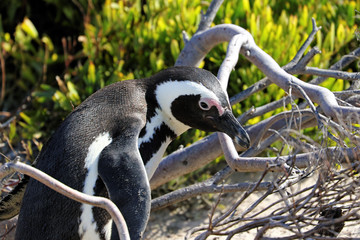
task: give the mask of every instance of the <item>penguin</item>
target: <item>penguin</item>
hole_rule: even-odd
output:
[[[149,217],[151,200],[149,181],[154,173],[169,143],[188,129],[194,128],[210,132],[223,132],[230,136],[236,143],[247,148],[251,143],[246,131],[238,122],[232,113],[227,94],[222,88],[218,79],[209,71],[192,67],[171,67],[148,78],[122,81],[107,86],[94,93],[70,113],[43,147],[36,161],[36,167],[67,185],[86,194],[107,197],[115,203],[123,215],[129,229],[130,239],[135,240],[142,238]],[[50,239],[54,240],[105,239],[120,239],[116,227],[106,211],[86,204],[79,203],[65,197],[33,179],[29,179],[23,196],[16,232],[16,239]]]

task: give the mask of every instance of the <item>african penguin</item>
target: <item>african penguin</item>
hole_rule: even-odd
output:
[[[141,239],[148,220],[150,208],[150,192],[149,181],[158,165],[169,143],[189,128],[195,128],[207,131],[219,131],[228,134],[236,143],[249,148],[250,141],[247,133],[232,114],[227,95],[222,89],[217,78],[208,71],[190,67],[172,67],[148,78],[123,81],[112,84],[94,93],[75,109],[64,121],[44,146],[36,161],[36,167],[69,186],[85,193],[92,195],[108,197],[118,206],[126,221],[132,240]],[[25,190],[16,231],[16,239],[62,239],[119,239],[116,228],[107,212],[99,208],[73,201],[48,188],[35,180],[30,179]]]

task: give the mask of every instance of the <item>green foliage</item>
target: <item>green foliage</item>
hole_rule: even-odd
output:
[[[82,0],[72,1],[50,0],[36,1],[0,1],[0,37],[1,55],[5,65],[4,69],[6,82],[5,95],[1,97],[1,107],[3,112],[9,112],[1,120],[6,121],[7,116],[20,112],[19,117],[11,125],[7,134],[12,144],[18,144],[21,139],[43,143],[70,111],[96,90],[114,82],[127,79],[147,77],[165,68],[172,66],[184,45],[182,39],[182,31],[185,30],[190,35],[194,34],[200,21],[200,12],[208,7],[209,1],[192,0],[194,1],[168,0],[147,1],[145,5],[140,1]],[[311,65],[323,68],[327,67],[348,51],[348,47],[342,47],[355,38],[354,32],[357,28],[355,14],[355,10],[360,8],[360,0],[344,1],[340,6],[336,1],[254,0],[226,0],[218,12],[214,24],[227,23],[237,24],[250,31],[258,45],[268,53],[281,65],[288,63],[295,55],[301,44],[312,30],[311,17],[315,18],[318,25],[323,27],[314,44],[322,50],[322,54],[315,57]],[[231,74],[228,92],[232,95],[247,88],[265,76],[253,65],[241,57],[237,69]],[[233,108],[234,112],[240,114],[252,106],[259,106],[279,98],[286,93],[273,84],[265,91],[255,95]],[[211,51],[203,64],[206,69],[216,72],[226,52],[226,44],[222,44]],[[175,142],[169,149],[174,150],[181,144],[186,145],[204,136],[202,132],[194,130]],[[347,82],[335,80],[326,86],[334,90],[340,90],[347,86]],[[248,124],[253,124],[263,119],[259,117],[251,120]],[[303,80],[309,80],[307,75]]]

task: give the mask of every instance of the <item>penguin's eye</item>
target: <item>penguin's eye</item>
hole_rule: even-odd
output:
[[[199,105],[201,109],[206,111],[210,109],[210,108],[209,104],[203,101],[199,101]]]

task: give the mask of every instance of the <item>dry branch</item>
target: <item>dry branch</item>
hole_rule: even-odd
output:
[[[79,202],[102,208],[108,211],[115,223],[117,227],[119,233],[120,239],[125,240],[130,240],[127,226],[125,221],[121,213],[115,204],[110,200],[106,198],[88,195],[73,189],[67,186],[53,178],[41,171],[27,164],[22,163],[18,161],[12,161],[2,165],[0,169],[0,179],[6,178],[6,175],[10,174],[16,171],[27,175],[39,181],[47,186],[52,189],[58,192],[67,197]]]
[[[249,183],[247,189],[256,186],[261,190],[264,185],[268,187],[268,191],[256,202],[250,210],[234,220],[225,218],[231,214],[219,219],[210,219],[208,226],[199,227],[191,232],[204,231],[195,239],[205,239],[211,235],[227,235],[230,240],[237,233],[260,227],[256,239],[263,238],[269,229],[283,227],[294,234],[283,239],[290,239],[308,237],[321,237],[332,231],[327,229],[332,225],[341,224],[346,220],[355,220],[359,218],[352,218],[357,210],[334,220],[315,218],[319,213],[319,208],[314,206],[310,216],[306,219],[301,218],[307,209],[307,204],[312,201],[316,191],[321,189],[320,179],[312,188],[307,188],[313,193],[301,200],[306,202],[297,202],[301,207],[294,211],[294,204],[289,201],[290,197],[298,197],[298,192],[290,196],[284,189],[288,187],[316,169],[320,164],[327,163],[326,170],[331,172],[331,166],[335,163],[340,164],[345,162],[349,164],[359,160],[359,148],[349,148],[342,139],[336,136],[331,132],[350,139],[356,147],[357,135],[352,123],[358,123],[360,110],[345,101],[341,101],[329,90],[312,84],[319,83],[329,76],[349,80],[359,80],[359,74],[339,71],[357,57],[360,52],[358,48],[348,56],[343,58],[329,70],[325,70],[306,66],[315,55],[321,53],[317,48],[312,49],[303,57],[304,52],[310,44],[319,28],[313,18],[313,30],[297,54],[291,62],[282,68],[268,55],[257,46],[250,35],[242,28],[232,25],[220,25],[194,35],[187,43],[178,60],[176,65],[184,65],[197,66],[209,51],[217,44],[224,41],[229,42],[227,53],[218,73],[218,78],[225,89],[230,73],[237,63],[239,52],[263,71],[268,79],[262,80],[236,96],[231,100],[232,104],[239,102],[270,84],[270,80],[288,92],[290,96],[270,105],[278,107],[291,103],[295,110],[285,114],[286,119],[280,114],[267,121],[248,128],[251,140],[255,142],[252,147],[238,156],[237,149],[226,135],[218,134],[225,158],[231,169],[227,167],[208,180],[173,192],[152,201],[154,209],[159,208],[211,190],[222,193],[230,190],[226,188],[233,185],[217,185],[232,173],[234,169],[238,171],[262,171],[270,166],[277,171],[285,170],[287,177],[274,182]],[[206,149],[202,146],[216,143],[215,136],[210,136],[204,141],[179,151],[167,157],[151,180],[152,189],[167,180],[156,178],[160,175],[178,176],[197,166],[198,162],[207,162],[206,155],[219,156],[219,150],[212,147]],[[280,193],[283,201],[287,207],[283,217],[278,214],[258,219],[245,218],[245,215],[254,210],[260,202],[274,192]],[[270,158],[259,158],[255,156],[280,139],[289,145],[294,143],[298,145],[294,154],[287,156],[281,156]],[[324,141],[317,147],[299,141],[290,135],[306,127],[319,125]],[[291,75],[296,74],[308,74],[320,76],[309,84],[302,81]],[[299,97],[304,98],[310,110],[301,110],[304,106],[299,107],[294,104],[294,99]],[[265,107],[263,112],[254,110],[241,117],[242,122],[259,112],[266,113]],[[335,140],[341,147],[328,148],[326,142],[329,138]],[[295,171],[294,166],[307,168],[307,172]],[[304,232],[302,227],[317,226],[312,229]],[[321,211],[330,210],[333,205],[326,205]],[[347,169],[347,173],[352,172],[353,166]],[[297,153],[305,148],[307,153]],[[175,156],[180,158],[169,163]],[[226,224],[216,230],[217,225]],[[313,102],[317,103],[320,107],[315,107]],[[240,192],[244,186],[238,186]],[[348,92],[354,97],[355,92]],[[229,211],[234,211],[236,204]],[[275,125],[281,122],[281,127]],[[320,224],[312,223],[317,220]],[[196,155],[191,158],[190,153]],[[330,192],[334,188],[329,186]],[[339,234],[333,230],[332,234]],[[305,116],[300,116],[301,111]],[[199,154],[194,153],[199,150]],[[211,217],[215,215],[213,211]],[[257,213],[252,216],[260,215]],[[321,114],[325,113],[326,117]]]
[[[198,169],[208,163],[222,154],[218,140],[213,134],[201,140],[190,146],[174,152],[163,159],[150,182],[153,189],[175,178]],[[316,26],[314,19],[313,22],[313,30],[291,62],[283,68],[291,74],[303,74],[304,64],[308,62],[310,57],[315,55],[313,53],[309,53],[303,57],[306,59],[302,61],[301,57],[314,38],[315,34],[320,28]],[[264,78],[230,99],[231,104],[236,104],[247,98],[251,95],[266,88],[272,83],[268,78]],[[239,123],[243,123],[252,117],[259,116],[274,109],[279,108],[291,102],[291,98],[287,97],[274,102],[270,103],[262,107],[257,108],[250,113],[248,112],[240,118],[244,119]],[[350,53],[342,57],[340,60],[330,67],[331,70],[341,70],[359,58],[360,54],[360,47]],[[177,62],[178,65],[195,64],[202,60],[203,57],[199,57],[194,60],[193,55],[186,54],[194,47],[189,43],[181,53]],[[359,93],[355,91],[353,92],[346,92],[336,93],[338,96],[342,95],[344,100],[346,93],[348,98]],[[314,84],[318,84],[324,81],[328,77],[317,77],[309,83]],[[195,48],[194,55],[199,54],[204,56],[207,51],[199,52],[199,48]],[[249,136],[253,141],[256,131],[252,132],[249,128]],[[241,36],[246,36],[248,33],[240,28]],[[306,127],[314,126],[313,124]],[[236,150],[244,150],[238,148]],[[195,35],[193,38],[199,36]],[[345,74],[345,72],[340,73]]]

